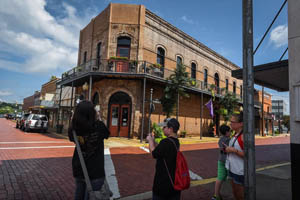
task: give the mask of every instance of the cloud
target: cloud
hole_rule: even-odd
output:
[[[62,12],[63,15],[54,16],[45,9],[47,1],[43,0],[20,1],[18,0],[1,0],[0,5],[0,16],[1,20],[0,25],[0,68],[12,71],[17,71],[27,73],[54,73],[58,71],[64,71],[76,65],[77,58],[79,33],[82,28],[86,25],[95,14],[93,11],[83,16],[79,16],[76,8],[66,3],[62,3],[62,9],[55,12]]]
[[[13,93],[9,91],[6,91],[0,90],[0,96],[11,96]]]
[[[271,31],[270,38],[270,42],[274,44],[276,48],[278,48],[280,47],[288,44],[288,26],[286,25],[279,25]]]
[[[180,18],[185,22],[189,24],[195,24],[196,22],[191,19],[190,19],[186,16],[185,15]]]

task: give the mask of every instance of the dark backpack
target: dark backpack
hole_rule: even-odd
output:
[[[175,177],[174,184],[171,177],[167,166],[165,160],[164,161],[170,180],[175,190],[179,190],[179,191],[187,189],[190,187],[190,178],[188,166],[185,158],[183,154],[177,148],[175,142],[171,139],[167,138],[172,141],[175,147],[177,152],[176,161]]]

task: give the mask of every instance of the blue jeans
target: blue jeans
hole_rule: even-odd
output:
[[[89,196],[86,188],[86,184],[84,179],[76,178],[75,179],[76,188],[75,191],[75,200],[88,200],[89,198]],[[95,179],[91,180],[91,184],[94,191],[99,191],[104,183],[105,177],[97,179]]]

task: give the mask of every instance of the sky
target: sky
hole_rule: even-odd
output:
[[[76,66],[78,54],[79,32],[96,16],[111,3],[143,4],[148,9],[226,58],[242,68],[242,0],[191,0],[187,1],[177,0],[62,0],[0,0],[0,101],[21,103],[25,97],[31,96],[34,92],[41,89],[41,85],[49,81],[52,74],[60,78],[62,73]],[[278,61],[286,48],[288,43],[287,4],[283,9],[266,38],[254,56],[254,65]],[[254,28],[254,48],[255,48],[284,1],[285,0],[253,0]],[[273,99],[284,99],[288,104],[289,92],[280,93],[269,89],[264,90],[273,95]],[[289,58],[287,53],[283,59]],[[255,88],[261,89],[260,85]]]

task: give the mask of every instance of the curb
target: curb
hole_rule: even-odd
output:
[[[117,200],[139,200],[152,199],[152,191],[148,191],[143,193],[137,194],[130,196],[118,198]],[[195,181],[191,181],[190,187],[195,187],[200,185],[204,185],[208,184],[213,183],[216,181],[217,177],[213,177],[213,178],[204,179]],[[272,169],[278,167],[289,165],[292,163],[288,162],[286,163],[284,163],[272,165],[256,169],[256,173],[257,172],[265,170]]]

